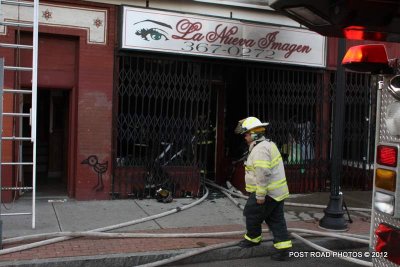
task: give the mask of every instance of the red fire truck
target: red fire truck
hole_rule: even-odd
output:
[[[374,266],[400,266],[400,124],[400,59],[388,59],[384,44],[373,44],[352,47],[348,50],[342,62],[345,67],[354,71],[371,73],[373,89],[377,91],[376,128],[373,199],[372,207],[370,247]],[[322,0],[276,0],[270,2],[271,7],[283,13],[311,29],[323,35],[328,36],[351,39],[385,41],[400,43],[400,1],[394,0],[348,0],[344,1]]]

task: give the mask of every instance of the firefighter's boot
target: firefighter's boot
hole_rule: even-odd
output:
[[[252,242],[246,239],[243,240],[238,243],[238,245],[239,247],[244,248],[249,248],[260,245],[261,242]]]

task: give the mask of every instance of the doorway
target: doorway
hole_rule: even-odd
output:
[[[67,164],[69,129],[69,90],[56,90],[38,89],[37,116],[37,129],[36,170],[37,197],[67,196],[67,185],[68,179],[67,168]],[[24,161],[33,160],[28,151],[32,151],[32,143],[26,142],[23,152]],[[32,183],[32,169],[24,169],[24,184],[28,185]],[[23,123],[24,134],[29,135],[30,128],[29,123],[29,119],[25,119]],[[24,112],[29,112],[31,105],[30,100],[24,101]]]

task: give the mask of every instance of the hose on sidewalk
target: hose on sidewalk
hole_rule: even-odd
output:
[[[324,252],[333,252],[333,251],[318,245],[310,241],[305,239],[294,233],[295,232],[314,234],[323,236],[327,236],[344,239],[345,240],[353,241],[366,244],[369,244],[369,237],[368,239],[356,237],[352,237],[344,234],[344,233],[340,234],[336,233],[329,233],[311,230],[295,228],[288,228],[288,230],[292,236],[319,251]],[[230,191],[210,181],[206,181],[206,183],[216,188],[219,188],[230,200],[234,202],[235,205],[243,210],[245,208],[241,204],[232,197],[227,195],[231,193],[243,198],[243,195]],[[338,257],[341,259],[354,263],[365,266],[373,266],[372,262],[357,259],[350,257]],[[310,205],[305,206],[309,207]],[[359,210],[359,208],[356,209]]]
[[[208,251],[229,247],[237,245],[238,241],[234,241],[230,242],[217,244],[209,246],[199,249],[195,249],[188,252],[184,253],[165,259],[141,265],[135,267],[154,267],[166,265],[181,260],[194,256],[201,254]],[[321,251],[325,251],[334,252],[309,241],[296,234],[291,233],[295,238],[300,240],[304,242],[314,248]],[[344,257],[339,257],[339,258],[347,261],[365,266],[369,266],[369,267],[373,266],[371,262],[369,262],[352,258]],[[328,234],[322,232],[307,230],[309,232],[319,233],[321,235]],[[306,229],[294,229],[294,228],[290,231],[298,231],[302,232]],[[266,239],[262,242],[268,241],[272,241],[271,237],[270,239]]]
[[[345,233],[341,233],[341,236],[346,237],[352,237],[357,239],[355,240],[347,239],[350,241],[354,241],[358,242],[359,241],[362,243],[369,244],[369,237],[367,236],[352,234]],[[244,206],[235,199],[228,193],[224,192],[226,191],[220,191],[224,194],[238,207],[243,210],[244,208]],[[302,233],[315,234],[315,231],[305,229],[295,228],[288,228],[288,230],[290,229],[291,231],[298,232]],[[336,237],[336,235],[330,233],[318,231],[318,235],[323,235],[332,237]],[[358,239],[366,240],[367,241],[362,241]]]
[[[294,233],[290,233],[292,236],[317,250],[322,252],[326,252],[333,253],[333,251],[325,248],[314,243]],[[358,264],[358,265],[367,266],[373,266],[372,262],[365,261],[350,257],[337,257],[343,260]]]
[[[11,244],[24,241],[24,242],[40,238],[43,239],[68,236],[73,237],[84,237],[107,238],[197,238],[228,237],[237,236],[245,233],[245,231],[231,231],[229,232],[201,233],[114,233],[92,232],[60,232],[48,233],[7,239],[3,241],[3,244]]]
[[[316,249],[320,251],[325,251],[334,252],[305,239],[298,235],[293,232],[295,232],[323,236],[339,238],[344,240],[353,241],[365,244],[369,244],[369,238],[359,235],[354,235],[342,233],[342,234],[333,233],[310,230],[306,229],[292,228],[287,228],[291,233],[291,235]],[[209,251],[235,245],[239,242],[235,241],[236,242],[231,242],[213,245],[205,247],[206,248],[197,249],[184,253],[169,258],[154,262],[141,265],[137,267],[153,267],[160,266],[168,264],[190,257]],[[370,262],[357,259],[344,257],[338,257],[341,259],[365,266],[372,266],[372,263]],[[242,209],[245,208],[237,201],[227,192],[221,190],[228,198],[234,202],[236,206]],[[269,231],[267,229],[263,229],[263,232]],[[219,233],[212,233],[215,234],[221,234]],[[268,240],[271,241],[271,239]]]
[[[202,198],[199,199],[190,204],[175,208],[171,210],[165,212],[150,216],[139,219],[126,222],[96,229],[88,231],[86,232],[102,232],[116,229],[136,224],[152,220],[159,218],[188,209],[202,202],[208,197],[209,191],[207,187],[205,187],[206,191]],[[14,247],[0,250],[0,255],[2,255],[16,252],[33,248],[55,243],[71,239],[76,237],[64,236],[51,239],[36,242]],[[25,237],[20,237],[23,238]]]
[[[24,241],[24,242],[40,238],[44,239],[58,237],[84,237],[107,238],[206,238],[227,237],[231,237],[240,235],[245,234],[245,231],[231,231],[229,232],[222,232],[200,233],[114,233],[92,232],[58,232],[36,235],[21,237],[11,238],[4,241],[3,244],[10,244]],[[288,228],[289,232],[290,231],[307,234],[316,234],[320,236],[332,237],[336,237],[334,233],[315,231],[305,229],[295,228]],[[356,235],[351,236],[342,234],[344,236],[341,238],[350,241],[354,241],[366,244],[369,244],[369,241],[362,236]],[[267,229],[263,229],[264,233],[270,231]]]
[[[55,236],[60,236],[60,237],[2,250],[0,250],[0,255],[11,253],[44,245],[71,239],[80,236],[85,236],[107,238],[119,238],[124,237],[128,238],[139,237],[169,237],[219,237],[236,235],[245,233],[242,231],[225,232],[211,233],[190,233],[184,234],[180,233],[174,234],[161,234],[139,233],[101,233],[101,231],[107,231],[147,221],[163,217],[194,206],[206,199],[209,192],[207,187],[206,190],[206,194],[200,199],[188,205],[176,208],[172,210],[140,219],[119,224],[96,229],[85,232],[66,232],[43,234],[12,238],[4,240],[3,243],[9,243],[30,240],[36,238],[47,238]],[[181,254],[164,260],[151,263],[142,266],[159,266],[167,264],[211,250],[234,245],[238,241],[214,245]],[[357,235],[329,233],[304,229],[293,228],[289,228],[289,232],[294,232],[324,236],[334,237],[366,244],[370,242],[363,236]],[[238,202],[229,194],[233,193],[224,188],[209,182],[206,183],[219,189],[240,208],[243,209],[243,205]],[[235,193],[231,195],[239,195],[240,198],[245,196]],[[307,242],[319,247],[319,246],[307,240]],[[369,264],[369,262],[357,260],[366,264]],[[294,238],[301,237],[295,234]],[[264,228],[263,232],[269,231]],[[373,265],[364,265],[368,267]]]
[[[217,244],[198,249],[192,250],[188,252],[184,253],[165,259],[158,261],[145,264],[136,266],[137,267],[153,267],[160,266],[172,263],[186,258],[201,254],[202,253],[209,251],[228,247],[236,245],[240,242],[238,241],[234,241],[225,243],[219,244]]]
[[[142,265],[139,267],[151,267],[160,266],[172,263],[182,259],[186,258],[203,253],[203,252],[208,251],[215,249],[220,248],[231,246],[235,244],[230,242],[218,245],[215,245],[200,249],[195,250],[185,253],[166,259]],[[314,234],[325,236],[329,236],[362,243],[369,244],[369,240],[362,238],[358,238],[347,236],[343,234],[332,233],[328,233],[317,231],[303,229],[293,228],[289,228],[288,231],[293,232],[298,232]],[[314,243],[301,237],[295,233],[291,233],[291,235],[316,249],[320,251],[331,251]],[[365,266],[373,266],[371,262],[361,260],[352,258],[340,257],[338,258]],[[234,201],[235,205],[242,209],[244,207],[238,203]],[[228,195],[229,191],[227,190],[220,190],[226,195]],[[241,197],[244,197],[237,193],[233,193]],[[230,196],[228,197],[232,200],[235,200]],[[209,185],[214,186],[213,184],[208,183]]]

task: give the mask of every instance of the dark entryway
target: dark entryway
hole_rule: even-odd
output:
[[[43,196],[56,196],[67,195],[67,169],[68,137],[69,129],[68,125],[69,109],[69,90],[50,90],[40,89],[38,93],[37,126],[37,144],[36,179],[38,197]],[[24,184],[29,185],[32,180],[32,168],[24,168]],[[32,160],[32,156],[26,151],[33,151],[27,146],[32,146],[31,142],[26,142],[23,149],[24,153],[23,157],[25,161]],[[23,125],[24,135],[29,136],[30,134],[29,119],[24,119]],[[31,104],[24,101],[24,109],[30,109]],[[29,110],[25,110],[24,112],[29,112]]]

